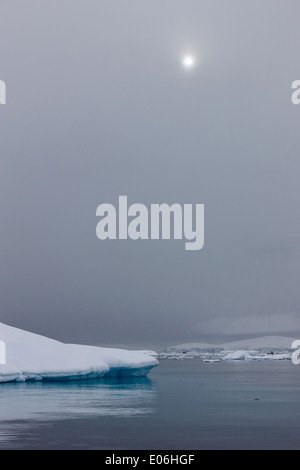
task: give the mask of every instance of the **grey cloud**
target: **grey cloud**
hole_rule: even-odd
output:
[[[255,335],[257,336],[279,334],[283,335],[292,333],[295,331],[300,331],[300,312],[288,312],[282,313],[262,314],[258,316],[253,316],[251,315],[235,317],[222,316],[214,318],[210,318],[199,322],[193,330],[203,335],[231,335],[229,336],[241,335],[245,336],[250,335]]]

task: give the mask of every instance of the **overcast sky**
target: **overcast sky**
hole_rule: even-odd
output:
[[[291,103],[291,83],[300,77],[299,54],[300,37],[298,0],[25,0],[1,0],[0,5],[0,77],[7,85],[7,105],[0,105],[0,237],[1,251],[0,274],[0,306],[1,322],[67,341],[152,347],[201,340],[222,341],[240,336],[278,334],[300,336],[300,226],[299,209],[300,187],[300,107]],[[96,207],[103,202],[117,204],[119,195],[128,195],[128,203],[205,203],[205,245],[201,251],[184,251],[184,241],[100,241],[96,236]],[[183,69],[180,58],[187,53],[195,55],[197,65],[189,71]]]

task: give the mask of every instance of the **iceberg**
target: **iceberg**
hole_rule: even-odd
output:
[[[277,336],[264,336],[266,337],[252,338],[234,342],[219,344],[191,343],[177,345],[169,347],[163,351],[159,352],[157,357],[160,359],[182,360],[197,359],[207,362],[220,362],[221,360],[232,361],[243,361],[292,360],[292,345],[295,340],[293,338]]]
[[[0,323],[0,340],[5,343],[6,363],[0,365],[0,383],[10,382],[72,380],[77,380],[107,377],[145,377],[158,362],[153,351],[137,351],[72,344],[66,344],[49,338]]]
[[[251,356],[249,351],[238,350],[236,351],[228,351],[224,358],[222,359],[227,360],[249,360]]]

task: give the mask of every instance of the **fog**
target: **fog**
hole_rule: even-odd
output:
[[[300,42],[299,2],[292,0],[203,0],[126,1],[98,0],[1,0],[0,5],[0,79],[6,82],[6,105],[0,105],[0,232],[1,252],[0,275],[0,309],[2,322],[65,341],[140,347],[157,347],[190,341],[220,341],[267,334],[300,335],[300,255],[299,183],[300,107],[291,104],[292,82],[300,78],[297,46]],[[103,203],[117,204],[120,195],[127,195],[129,204],[205,204],[205,242],[202,251],[186,251],[182,240],[99,240],[96,235],[96,208]],[[184,54],[192,54],[196,59],[195,67],[187,71],[181,64]]]

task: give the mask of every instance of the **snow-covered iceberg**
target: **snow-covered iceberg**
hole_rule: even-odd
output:
[[[79,345],[67,344],[42,336],[19,329],[0,323],[0,340],[5,343],[6,353],[6,364],[0,364],[0,383],[15,381],[68,380],[74,380],[105,377],[129,377],[146,376],[158,363],[154,353],[150,351],[135,351]]]
[[[292,349],[292,344],[295,339],[294,338],[278,336],[263,336],[265,337],[252,338],[245,340],[238,341],[225,343],[220,346],[225,350],[242,350],[251,349],[256,350],[267,349],[287,350]]]

